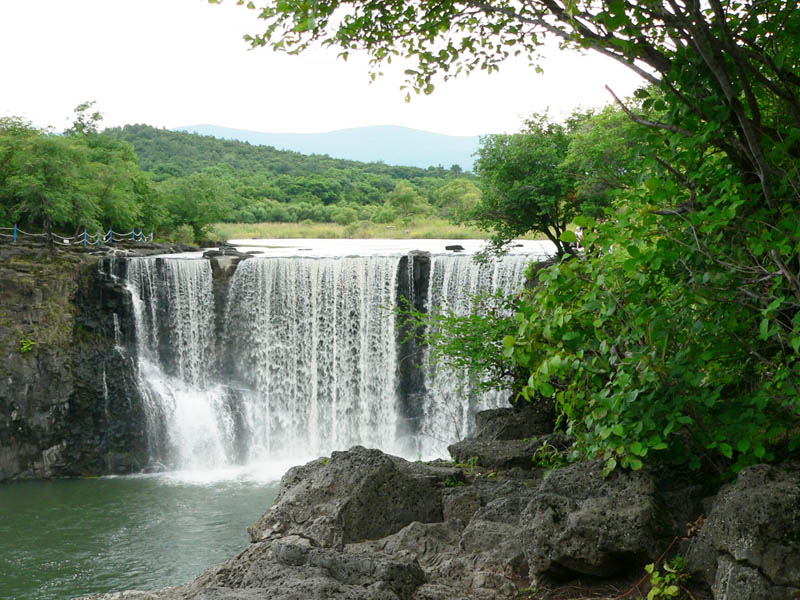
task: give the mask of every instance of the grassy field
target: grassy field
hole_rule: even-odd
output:
[[[370,239],[377,238],[400,239],[485,239],[489,237],[489,233],[474,228],[455,225],[443,219],[429,218],[406,224],[398,223],[387,225],[363,221],[344,226],[334,223],[316,223],[312,222],[294,223],[268,223],[244,224],[222,223],[215,224],[213,237],[221,239],[246,239],[325,238]]]

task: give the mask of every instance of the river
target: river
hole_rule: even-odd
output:
[[[182,475],[153,475],[76,480],[11,483],[0,485],[0,598],[10,600],[62,600],[83,594],[130,589],[151,589],[187,583],[207,568],[233,555],[249,543],[246,529],[270,506],[277,492],[278,483],[245,477],[220,480],[205,474],[199,480]]]

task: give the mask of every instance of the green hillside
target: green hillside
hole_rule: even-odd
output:
[[[473,203],[476,191],[471,175],[463,173],[459,167],[445,169],[441,167],[420,168],[335,159],[325,155],[306,155],[248,143],[155,128],[147,125],[130,125],[120,128],[105,129],[103,136],[130,143],[135,149],[142,169],[150,173],[162,192],[170,198],[185,197],[188,210],[204,196],[209,207],[216,204],[227,206],[218,219],[227,222],[253,223],[266,221],[293,222],[305,221],[349,223],[360,220],[385,223],[417,214],[437,214],[447,216],[460,209],[462,197]]]

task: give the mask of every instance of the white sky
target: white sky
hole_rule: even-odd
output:
[[[70,125],[73,108],[83,101],[96,100],[107,127],[139,122],[169,128],[203,123],[264,132],[319,132],[370,125],[399,125],[453,135],[469,135],[518,131],[524,116],[549,107],[553,116],[562,117],[576,107],[600,106],[611,100],[603,85],[609,84],[619,96],[630,94],[641,81],[622,66],[604,57],[553,51],[542,64],[546,74],[538,75],[523,61],[506,63],[499,72],[488,76],[482,73],[441,83],[431,96],[414,96],[410,104],[404,102],[402,66],[390,70],[374,84],[369,83],[366,57],[338,60],[331,49],[289,57],[264,48],[251,51],[241,35],[259,32],[263,28],[255,13],[237,5],[231,0],[222,5],[211,5],[204,0],[0,0],[0,116],[19,115],[40,126],[52,125],[59,131]]]

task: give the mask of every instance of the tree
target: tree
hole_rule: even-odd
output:
[[[425,201],[410,184],[401,181],[396,184],[394,190],[387,196],[387,203],[396,209],[399,214],[405,219],[409,219],[411,215],[423,212],[425,207]]]
[[[494,244],[502,247],[515,237],[534,231],[543,233],[556,247],[559,257],[567,252],[574,253],[572,245],[561,237],[567,238],[567,226],[578,211],[574,188],[574,183],[560,167],[567,154],[569,139],[566,129],[563,125],[548,122],[546,115],[534,115],[527,123],[523,133],[508,135],[495,135],[482,138],[474,169],[482,184],[482,198],[469,215],[481,228],[495,231]]]
[[[75,109],[75,120],[70,128],[64,131],[64,135],[96,135],[103,117],[102,113],[98,111],[91,112],[96,102],[94,101],[88,101],[78,105]]]
[[[574,182],[576,196],[581,205],[581,214],[602,219],[605,210],[621,191],[629,190],[642,182],[647,172],[644,167],[648,153],[645,141],[646,128],[631,120],[621,108],[610,105],[599,111],[576,112],[568,119],[569,143],[566,155],[560,166]]]
[[[435,204],[440,208],[442,215],[457,221],[461,221],[465,219],[467,215],[479,202],[481,195],[480,188],[471,181],[461,178],[451,181],[434,192]]]
[[[222,220],[232,205],[231,191],[225,184],[211,174],[203,173],[195,173],[186,177],[167,181],[161,184],[161,193],[166,200],[167,207],[172,228],[184,224],[191,225],[195,240],[203,239],[212,223]]]

